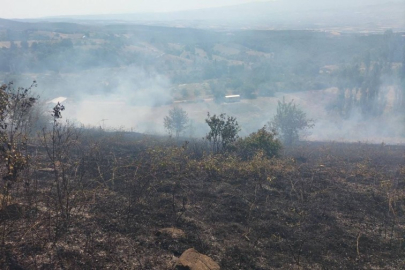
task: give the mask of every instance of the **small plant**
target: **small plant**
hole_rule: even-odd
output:
[[[218,116],[215,115],[211,116],[208,112],[206,122],[209,126],[210,130],[206,137],[212,144],[212,149],[214,153],[218,153],[227,149],[227,147],[237,140],[238,136],[240,129],[239,125],[235,117],[227,116],[223,113]]]
[[[184,131],[187,127],[189,120],[188,116],[186,110],[185,112],[182,108],[176,107],[174,107],[169,111],[169,115],[164,118],[164,126],[167,131],[171,136],[174,132],[176,136],[177,139],[179,137],[180,133]]]
[[[282,101],[278,101],[277,113],[274,117],[274,119],[270,122],[270,126],[280,134],[280,137],[284,144],[290,145],[298,141],[300,136],[301,132],[307,129],[313,128],[315,122],[311,119],[308,119],[305,112],[301,108],[297,107],[293,100],[286,102],[284,97]]]

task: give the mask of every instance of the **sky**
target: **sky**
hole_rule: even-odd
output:
[[[142,12],[168,12],[184,10],[224,6],[263,1],[264,0],[169,0],[81,0],[0,0],[1,6],[6,8],[0,9],[0,18],[11,19],[16,18],[20,19],[25,18],[37,18],[50,16],[73,15],[111,14],[133,13]]]

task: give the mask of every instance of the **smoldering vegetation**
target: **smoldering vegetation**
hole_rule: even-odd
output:
[[[372,268],[396,269],[404,267],[404,174],[404,112],[405,58],[404,33],[390,31],[358,34],[335,31],[255,31],[249,30],[217,31],[118,24],[105,26],[63,23],[19,23],[0,21],[0,68],[3,84],[0,93],[1,186],[0,203],[0,269],[183,269],[181,254],[191,248],[210,257],[218,269],[327,269]]]

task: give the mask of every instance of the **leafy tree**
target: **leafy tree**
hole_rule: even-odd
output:
[[[278,102],[277,113],[274,117],[274,119],[270,122],[270,126],[279,133],[282,141],[285,145],[290,145],[299,140],[300,131],[301,132],[314,126],[314,122],[312,119],[308,119],[305,112],[301,108],[297,107],[293,100],[287,103],[283,97],[283,100]]]
[[[239,125],[235,117],[227,116],[223,113],[218,116],[215,115],[211,116],[208,112],[206,122],[210,128],[210,130],[206,137],[212,144],[213,153],[217,153],[221,151],[226,150],[229,145],[237,140],[238,136],[237,135],[240,130]]]
[[[188,124],[189,120],[186,110],[185,112],[182,108],[177,107],[173,107],[169,112],[169,115],[164,118],[164,126],[170,135],[174,133],[175,133],[177,138],[179,137],[180,133],[184,131],[187,127],[187,122]]]

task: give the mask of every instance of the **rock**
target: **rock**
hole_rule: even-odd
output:
[[[184,238],[185,236],[185,234],[183,230],[175,228],[163,228],[165,229],[160,229],[156,234],[158,235],[156,236],[165,235],[172,237],[170,238],[177,239]]]
[[[174,269],[177,270],[220,270],[220,266],[209,257],[205,255],[201,254],[194,249],[190,248],[184,252],[183,253],[178,260],[178,261]]]

